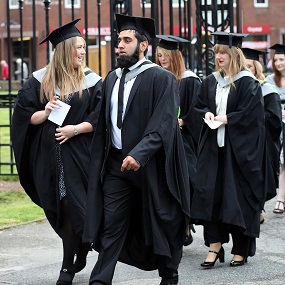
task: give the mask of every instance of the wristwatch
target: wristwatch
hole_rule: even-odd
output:
[[[79,134],[78,129],[77,131],[76,126],[72,126],[74,127],[74,134],[75,136]]]

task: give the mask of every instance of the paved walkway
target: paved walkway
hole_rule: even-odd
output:
[[[203,245],[202,230],[202,226],[197,226],[193,244],[184,248],[184,255],[179,269],[180,275],[180,285],[215,285],[219,284],[230,285],[285,285],[285,214],[281,215],[277,215],[272,213],[274,206],[275,199],[266,203],[265,223],[261,227],[261,236],[257,241],[257,252],[254,258],[249,258],[247,265],[237,268],[232,268],[228,266],[231,259],[230,248],[231,250],[231,243],[225,245],[226,257],[226,262],[223,264],[217,263],[214,269],[210,270],[203,270],[199,264],[205,259],[207,252],[207,248]],[[61,241],[53,231],[46,220],[38,222],[32,223],[0,231],[0,285],[14,284],[25,285],[48,285],[55,284],[60,270],[62,253],[61,245]],[[160,282],[156,271],[147,272],[139,270],[121,263],[118,263],[113,281],[113,285],[158,285]],[[97,258],[97,252],[91,252],[88,257],[88,262],[86,268],[75,276],[73,285],[87,285],[90,274]]]

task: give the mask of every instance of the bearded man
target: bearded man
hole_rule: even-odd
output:
[[[173,74],[145,59],[150,38],[156,37],[154,20],[149,18],[134,17],[116,14],[117,27],[119,32],[118,41],[118,68],[108,74],[103,83],[101,105],[98,109],[98,124],[95,131],[91,149],[92,161],[90,168],[90,174],[87,211],[84,238],[86,242],[90,242],[100,254],[91,275],[89,283],[111,285],[117,260],[144,270],[158,270],[162,284],[171,285],[178,284],[178,267],[181,259],[182,247],[185,240],[186,227],[189,223],[190,203],[187,165],[177,118],[179,103],[179,91],[177,81]]]

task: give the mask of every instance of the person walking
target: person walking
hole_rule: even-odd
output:
[[[233,244],[231,252],[233,256],[230,263],[230,267],[243,266],[247,261],[247,257],[255,255],[256,245],[256,240],[260,232],[260,226],[259,217],[264,205],[266,192],[265,173],[266,166],[264,162],[266,157],[265,144],[264,112],[262,90],[259,82],[246,67],[245,58],[241,50],[242,40],[246,35],[223,32],[213,32],[212,35],[216,37],[216,43],[214,47],[216,71],[203,80],[195,109],[202,114],[205,120],[202,130],[198,147],[197,170],[197,177],[192,201],[191,215],[197,224],[202,224],[204,229],[204,237],[205,245],[209,247],[208,255],[201,265],[204,269],[213,268],[217,260],[224,263],[225,255],[223,244],[228,242],[231,234]]]
[[[54,54],[49,64],[44,68],[34,72],[19,90],[15,105],[12,123],[12,141],[20,182],[24,189],[30,197],[38,206],[42,207],[48,220],[52,227],[62,240],[63,246],[63,259],[59,277],[56,283],[58,285],[66,285],[71,284],[75,274],[84,268],[86,264],[86,257],[91,245],[82,243],[82,235],[85,217],[86,195],[88,183],[88,177],[90,157],[89,147],[91,143],[94,128],[95,116],[94,111],[100,100],[102,83],[101,77],[85,67],[86,44],[75,24],[81,19],[77,19],[54,30],[40,43],[51,42],[54,48]]]
[[[17,70],[16,68],[14,75],[15,73],[15,79],[18,80],[26,80],[28,77],[28,67],[26,63],[24,62],[22,63],[22,59],[20,58],[19,57],[16,61]],[[22,73],[22,66],[23,64],[23,76]]]
[[[202,116],[198,116],[198,113],[194,110],[201,82],[200,78],[195,73],[190,70],[186,70],[181,50],[182,50],[184,44],[186,45],[189,41],[173,35],[157,35],[156,37],[160,40],[156,49],[156,63],[174,74],[179,84],[180,106],[178,120],[184,144],[189,174],[190,189],[192,189],[195,182],[196,174],[197,148],[199,136],[203,121]],[[192,224],[188,228],[185,243],[184,241],[184,246],[190,245],[193,241],[193,237],[190,231],[196,232]],[[192,195],[193,190],[190,194],[190,202]]]
[[[280,97],[276,90],[275,86],[267,82],[263,73],[263,68],[259,60],[261,56],[265,56],[266,52],[248,48],[243,48],[242,50],[245,56],[246,60],[247,67],[252,73],[259,81],[261,85],[264,101],[265,120],[266,134],[266,138],[268,153],[273,175],[267,177],[268,182],[267,185],[267,191],[266,202],[276,196],[277,192],[276,191],[278,187],[278,181],[280,166],[280,156],[281,144],[280,137],[282,130],[282,121],[281,104]],[[261,212],[260,217],[260,224],[264,223],[264,216]]]
[[[100,253],[90,276],[89,284],[111,285],[117,260],[144,270],[158,270],[162,285],[178,285],[178,269],[182,254],[182,249],[186,234],[186,227],[190,221],[189,188],[188,173],[183,144],[177,118],[179,103],[179,92],[177,80],[173,74],[145,59],[150,39],[155,37],[155,24],[154,19],[116,14],[116,20],[118,31],[118,68],[108,74],[103,83],[100,114],[91,149],[92,157],[88,194],[88,200],[84,240],[93,243],[93,247]]]
[[[281,142],[282,146],[280,158],[280,164],[279,185],[277,199],[273,213],[278,214],[283,214],[285,209],[284,204],[285,206],[285,168],[284,155],[285,131],[284,133],[285,127],[284,123],[285,121],[285,63],[285,45],[281,44],[276,44],[268,48],[274,50],[274,53],[272,59],[272,64],[273,74],[271,74],[266,77],[266,81],[274,85],[280,97],[281,102],[282,114],[282,129]]]
[[[0,65],[1,63],[1,76],[2,80],[9,80],[9,66],[5,60],[1,60]]]

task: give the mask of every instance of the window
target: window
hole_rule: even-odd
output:
[[[18,9],[19,8],[19,4],[18,0],[9,0],[9,8],[12,9]]]
[[[65,0],[65,8],[72,8],[72,1],[70,0]],[[79,8],[81,7],[80,2],[80,0],[74,0],[74,8]]]
[[[141,6],[142,6],[144,2],[144,7],[147,8],[151,8],[151,0],[141,0]],[[178,8],[179,6],[179,0],[172,0],[172,7],[174,8]],[[182,7],[184,7],[184,0],[180,0],[181,6]]]
[[[254,7],[268,7],[268,4],[269,0],[254,0]]]

